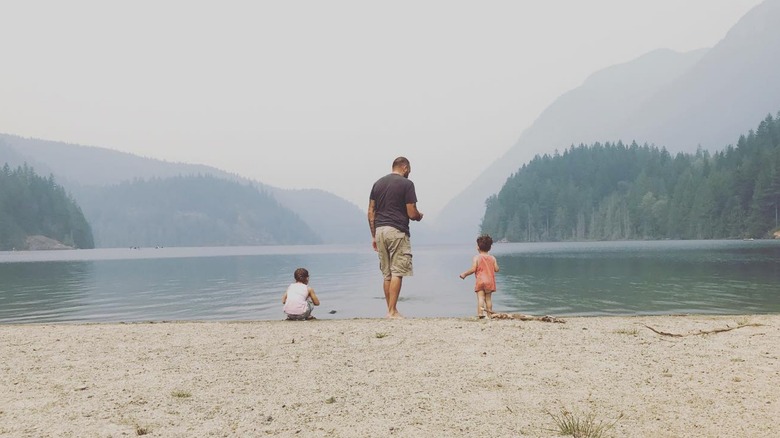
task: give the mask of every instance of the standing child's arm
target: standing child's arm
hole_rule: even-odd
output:
[[[494,268],[495,272],[499,272],[499,265],[495,256],[491,256],[493,257],[494,264]]]
[[[476,255],[473,259],[472,265],[470,269],[460,274],[459,278],[464,279],[468,276],[476,272],[478,255],[477,257]]]
[[[308,289],[309,297],[311,298],[312,302],[315,306],[319,306],[320,304],[318,297],[317,297],[313,288],[309,287]]]

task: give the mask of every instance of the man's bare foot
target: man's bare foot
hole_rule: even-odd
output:
[[[400,313],[396,311],[397,312],[388,312],[388,315],[387,313],[386,318],[391,319],[404,319],[404,318]]]

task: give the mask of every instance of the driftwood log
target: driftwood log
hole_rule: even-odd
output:
[[[493,312],[488,311],[485,309],[483,309],[487,314],[490,319],[508,319],[526,321],[537,321],[557,323],[566,323],[563,319],[546,315],[544,316],[537,316],[520,314],[516,314]]]
[[[660,331],[650,326],[644,325],[645,327],[658,334],[663,336],[676,337],[681,337],[712,334],[731,331],[739,328],[752,326],[756,327],[764,325],[762,324],[752,323],[750,324],[744,324],[731,327],[722,328],[710,330],[705,331],[701,330],[684,334],[671,333],[667,332]]]

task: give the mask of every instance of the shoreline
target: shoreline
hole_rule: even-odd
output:
[[[214,434],[224,436],[500,436],[541,437],[558,435],[554,417],[569,412],[583,420],[590,414],[597,423],[613,424],[606,436],[779,436],[780,398],[780,314],[748,315],[655,315],[562,317],[566,323],[446,317],[393,320],[368,318],[303,321],[189,321],[9,323],[0,325],[0,369],[0,436],[186,436]]]
[[[137,320],[104,321],[96,320],[64,320],[42,321],[0,321],[0,327],[31,326],[84,325],[118,325],[116,326],[139,324],[182,324],[186,323],[203,324],[219,323],[228,324],[257,324],[283,322],[287,321],[284,316],[274,319],[159,319]],[[512,319],[523,320],[523,317],[528,317],[527,321],[544,317],[566,320],[601,318],[607,319],[656,318],[702,317],[729,318],[737,319],[747,317],[774,316],[780,316],[780,312],[754,313],[658,313],[636,314],[615,314],[535,315],[516,313],[493,312],[504,316],[493,318],[497,320]],[[318,315],[313,313],[315,317],[312,321],[326,322],[351,321],[375,321],[392,320],[383,316],[348,317],[340,318],[327,315]],[[404,316],[398,320],[412,320],[416,321],[435,320],[477,320],[474,314],[454,316]],[[510,318],[505,315],[517,316],[517,318]]]

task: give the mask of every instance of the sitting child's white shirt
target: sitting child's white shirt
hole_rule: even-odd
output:
[[[283,310],[288,315],[302,315],[310,311],[311,307],[308,301],[309,292],[308,291],[308,285],[296,282],[290,285],[287,289],[287,298]]]

